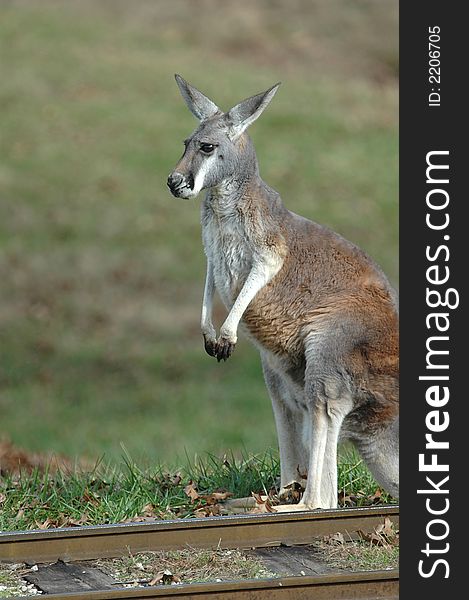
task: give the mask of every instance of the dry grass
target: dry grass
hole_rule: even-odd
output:
[[[122,583],[130,585],[150,582],[160,574],[167,573],[166,577],[170,580],[170,573],[177,582],[184,583],[224,580],[262,578],[274,576],[267,571],[260,560],[235,549],[231,550],[206,550],[194,548],[188,548],[184,550],[145,553],[109,560],[101,560],[95,563],[100,569]]]
[[[331,568],[355,571],[360,571],[388,569],[397,569],[399,566],[399,547],[389,545],[387,546],[378,546],[360,541],[354,541],[350,540],[341,544],[331,546],[330,544],[320,543],[315,544],[324,560]]]
[[[357,531],[355,537],[345,536],[340,533],[324,537],[322,540],[318,540],[315,545],[321,552],[328,565],[335,568],[357,571],[364,570],[395,569],[399,568],[399,532],[389,518],[385,518],[383,523],[379,524],[370,532]]]

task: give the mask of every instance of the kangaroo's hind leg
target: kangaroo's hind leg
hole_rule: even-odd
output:
[[[364,435],[360,437],[355,438],[354,443],[365,462],[378,483],[389,493],[395,498],[399,498],[399,417],[395,415],[394,419],[387,423],[383,423],[382,427],[369,436]]]
[[[281,477],[281,483],[280,498],[287,499],[291,493],[290,486],[296,482],[304,488],[309,459],[309,424],[308,413],[305,406],[302,386],[294,383],[289,377],[272,368],[269,364],[267,358],[261,355],[265,381],[271,398],[277,431],[280,457]]]
[[[337,339],[313,335],[307,342],[307,364],[305,374],[305,391],[311,428],[310,447],[310,457],[307,484],[301,504],[308,508],[333,508],[337,506],[337,449],[341,427],[344,420],[353,408],[353,399],[350,379],[343,363],[344,348]]]

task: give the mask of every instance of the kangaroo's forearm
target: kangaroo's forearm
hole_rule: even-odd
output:
[[[201,324],[202,334],[215,336],[215,332],[212,321],[213,298],[214,296],[215,287],[213,271],[213,267],[210,261],[207,261],[207,268],[204,291],[202,307]]]
[[[256,262],[253,266],[227,317],[220,330],[221,337],[226,337],[234,341],[237,339],[237,330],[243,315],[250,303],[258,292],[273,278],[280,269],[282,265],[282,261],[274,259],[274,260]]]

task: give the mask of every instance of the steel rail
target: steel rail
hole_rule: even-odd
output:
[[[370,531],[387,517],[398,527],[399,510],[397,506],[375,506],[377,507],[283,513],[252,514],[192,519],[166,520],[143,523],[134,523],[0,533],[0,561],[33,563],[84,560],[114,557],[145,551],[184,549],[190,546],[200,548],[247,548],[310,543],[314,537],[328,535],[338,532],[351,535],[358,530]]]
[[[239,581],[228,581],[209,583],[182,584],[167,586],[120,588],[114,590],[88,591],[58,594],[47,594],[49,600],[129,600],[139,598],[176,599],[185,600],[238,600],[242,599],[257,600],[325,600],[398,600],[399,579],[397,570],[380,571],[360,572],[312,576],[297,576],[269,579],[255,579]]]

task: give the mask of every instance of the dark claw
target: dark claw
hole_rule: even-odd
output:
[[[205,351],[211,356],[216,357],[218,362],[222,360],[225,361],[232,355],[235,347],[235,343],[230,342],[227,338],[219,338],[217,342],[213,339],[209,338],[203,333]]]
[[[205,350],[209,355],[214,357],[217,356],[217,344],[215,340],[209,339],[207,338],[205,334],[204,335],[204,344]]]
[[[235,348],[235,344],[224,338],[219,338],[221,339],[217,342],[216,351],[216,356],[218,363],[222,360],[225,361],[231,356]]]

